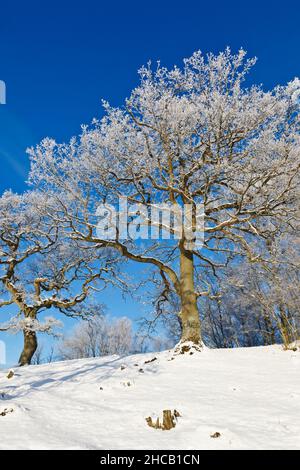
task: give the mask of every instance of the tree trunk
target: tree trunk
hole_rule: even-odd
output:
[[[180,315],[182,330],[181,342],[189,341],[201,345],[202,343],[200,322],[194,283],[194,263],[192,251],[185,250],[182,246],[180,257],[180,276],[181,298],[181,311]]]
[[[33,356],[37,348],[37,336],[35,332],[27,330],[23,330],[24,340],[24,345],[23,350],[19,359],[19,365],[22,366],[26,365],[30,365]]]
[[[272,324],[271,317],[270,319],[270,315],[264,308],[263,313],[265,328],[264,339],[265,345],[271,345],[276,343],[275,332],[275,330]]]

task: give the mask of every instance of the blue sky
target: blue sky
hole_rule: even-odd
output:
[[[248,51],[250,56],[256,55],[259,59],[252,74],[252,80],[267,88],[290,80],[296,76],[300,76],[300,7],[297,1],[274,2],[261,0],[249,2],[185,0],[184,2],[165,0],[147,2],[135,1],[117,1],[105,2],[86,0],[82,2],[54,1],[0,2],[0,79],[5,81],[7,88],[7,105],[0,105],[0,160],[1,166],[0,191],[10,188],[16,191],[24,191],[29,162],[25,153],[26,147],[36,144],[45,136],[52,136],[59,140],[64,140],[79,132],[80,124],[90,122],[92,118],[101,116],[102,111],[100,101],[102,97],[116,105],[120,104],[137,82],[137,69],[149,60],[159,60],[166,65],[180,64],[182,58],[190,56],[194,50],[200,49],[204,52],[223,50],[228,44],[234,51],[242,46]],[[129,314],[137,318],[139,309],[137,305],[124,304],[118,296],[110,296],[111,315]],[[11,338],[7,341],[9,362],[15,362],[21,339]]]

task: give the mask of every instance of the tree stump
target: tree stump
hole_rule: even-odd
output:
[[[163,410],[163,421],[161,425],[160,421],[158,416],[155,423],[153,421],[151,417],[146,418],[146,421],[149,426],[155,428],[153,429],[169,430],[175,427],[176,425],[177,418],[181,416],[179,412],[175,409],[173,413],[171,410]]]
[[[12,379],[10,378],[14,377],[14,371],[12,370],[10,370],[7,376],[7,379]]]
[[[165,430],[169,430],[175,427],[176,425],[175,419],[174,418],[174,414],[172,414],[171,410],[163,410],[163,422],[162,429]]]

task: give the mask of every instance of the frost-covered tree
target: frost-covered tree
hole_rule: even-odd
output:
[[[39,320],[39,314],[53,308],[68,316],[83,317],[88,314],[89,310],[81,305],[86,302],[91,291],[97,288],[97,283],[101,278],[103,287],[106,281],[106,276],[111,270],[107,259],[105,264],[99,261],[100,256],[94,249],[81,245],[67,237],[62,226],[55,224],[48,214],[51,210],[53,201],[49,195],[45,197],[42,193],[30,192],[20,195],[6,191],[0,199],[0,286],[1,290],[0,307],[16,306],[19,313],[0,325],[0,330],[15,332],[23,331],[24,339],[24,347],[19,360],[20,365],[29,364],[37,348],[37,332],[52,333],[54,328],[61,323],[51,317],[46,317],[43,322]]]
[[[246,256],[251,263],[261,259],[261,244],[271,239],[279,224],[290,223],[299,200],[298,192],[300,155],[299,112],[300,80],[296,78],[285,86],[278,86],[269,92],[258,86],[247,86],[245,79],[255,60],[246,60],[243,49],[234,55],[227,49],[217,55],[209,54],[206,58],[198,51],[185,61],[182,68],[175,67],[170,70],[159,65],[153,71],[150,65],[140,70],[140,83],[122,107],[116,109],[105,102],[105,116],[88,127],[84,127],[80,136],[71,140],[69,144],[59,144],[48,138],[30,152],[32,162],[31,179],[41,190],[54,190],[58,202],[56,215],[69,223],[74,238],[87,242],[98,248],[114,247],[124,258],[152,267],[162,277],[160,307],[170,294],[178,297],[180,304],[179,316],[182,328],[182,341],[202,342],[198,305],[199,298],[210,295],[210,289],[201,273],[209,267],[215,274],[235,255]],[[191,231],[196,232],[196,208],[202,203],[205,208],[205,242],[201,249],[191,242],[191,238],[184,227],[179,238],[172,241],[159,238],[142,243],[133,236],[128,240],[122,239],[119,232],[109,240],[95,231],[96,219],[95,215],[98,204],[106,202],[116,203],[119,196],[126,196],[131,204],[143,204],[147,209],[163,203],[177,211],[187,204],[192,208]],[[140,226],[153,222],[146,211],[139,219]],[[172,233],[172,227],[163,226],[164,230]]]
[[[278,343],[283,343],[286,349],[300,338],[300,314],[299,310],[300,300],[300,255],[299,222],[292,226],[277,233],[264,247],[264,259],[255,263],[250,263],[244,259],[234,260],[214,283],[214,291],[220,293],[214,300],[202,299],[202,310],[204,319],[203,326],[204,337],[209,344],[215,347],[229,347],[267,345]]]
[[[63,360],[70,359],[76,359],[88,357],[96,357],[116,354],[121,355],[125,355],[132,351],[133,336],[132,323],[128,318],[124,317],[110,320],[104,316],[99,315],[87,321],[82,321],[75,327],[72,333],[63,340],[59,347],[59,355]]]

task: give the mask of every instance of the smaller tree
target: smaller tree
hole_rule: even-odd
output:
[[[68,316],[84,317],[88,310],[79,308],[81,303],[86,302],[91,291],[97,288],[96,283],[101,279],[106,282],[105,276],[111,269],[107,259],[106,266],[101,266],[97,250],[92,250],[69,239],[58,223],[54,225],[49,219],[48,214],[51,209],[51,198],[31,191],[21,196],[6,191],[0,200],[0,280],[2,287],[3,297],[0,301],[0,307],[15,305],[19,311],[18,315],[2,325],[1,330],[23,331],[24,339],[24,347],[19,360],[20,365],[30,364],[32,357],[38,347],[36,331],[51,333],[54,326],[57,326],[57,321],[50,317],[43,323],[39,321],[39,315],[46,310],[53,308]]]

